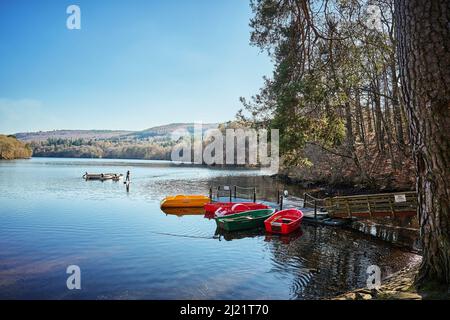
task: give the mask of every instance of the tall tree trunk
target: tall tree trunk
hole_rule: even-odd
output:
[[[395,129],[397,140],[397,145],[400,150],[405,151],[405,142],[403,129],[402,108],[400,104],[400,99],[399,80],[397,74],[397,62],[396,53],[397,41],[395,35],[395,30],[396,26],[394,19],[388,28],[389,39],[391,43],[390,45],[392,48],[389,59],[389,65],[391,77],[392,94],[393,102],[393,110]],[[393,15],[394,13],[394,0],[389,0],[389,7]]]
[[[367,176],[365,172],[362,167],[357,154],[356,152],[355,143],[355,137],[353,132],[352,115],[350,103],[349,101],[346,101],[344,105],[345,116],[346,122],[346,141],[347,147],[356,166],[359,172],[360,176],[363,181],[367,181]]]
[[[373,132],[372,120],[371,111],[371,104],[373,100],[372,99],[371,95],[368,94],[367,97],[366,111],[367,123],[367,131],[369,135]]]
[[[378,149],[382,155],[385,151],[384,146],[384,133],[382,119],[381,103],[380,90],[380,86],[379,79],[376,79],[373,84],[374,100],[374,117],[375,129],[375,133]]]
[[[398,48],[398,55],[403,94],[409,120],[410,132],[417,175],[418,207],[423,255],[423,259],[416,283],[420,285],[435,283],[445,286],[449,291],[450,275],[450,226],[449,221],[450,197],[450,0],[395,0],[395,14]]]
[[[384,115],[382,115],[383,119],[384,129],[386,133],[387,137],[387,144],[389,152],[389,156],[391,161],[391,166],[394,172],[398,169],[396,156],[394,150],[394,141],[392,125],[393,121],[392,122],[392,117],[390,109],[389,100],[385,97],[389,96],[389,88],[388,81],[387,72],[384,72],[383,76],[384,94],[385,96],[383,99],[384,105]]]
[[[398,80],[395,62],[394,61],[395,58],[393,53],[392,57],[393,61],[392,61],[390,66],[391,70],[392,92],[393,102],[393,111],[396,134],[398,146],[403,149],[405,143],[403,133],[403,124],[401,114],[401,107],[399,101],[399,95]]]
[[[364,148],[364,152],[367,153],[367,144],[366,137],[365,124],[363,112],[363,107],[361,104],[360,95],[358,91],[355,96],[356,105],[356,109],[358,122],[357,124],[358,128],[358,132],[360,136],[360,139],[363,144]]]

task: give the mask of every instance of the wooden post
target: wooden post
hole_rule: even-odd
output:
[[[391,211],[391,218],[395,218],[395,210],[393,206],[391,197],[389,197],[389,203]]]
[[[279,198],[279,207],[281,211],[283,208],[283,196],[282,194]]]
[[[372,208],[370,202],[369,196],[366,197],[368,205],[369,213],[370,218],[372,218]]]
[[[213,194],[212,196],[213,191],[212,193],[212,188],[210,185],[209,192],[210,203],[212,203],[213,199],[212,201]]]
[[[317,201],[315,198],[314,203],[314,218],[316,221],[317,217]]]
[[[280,192],[278,188],[277,190],[277,204],[281,203],[280,202]]]
[[[350,218],[352,217],[351,210],[350,208],[348,199],[346,199],[346,206],[349,219]]]
[[[256,187],[254,188],[253,197],[253,202],[256,202]]]
[[[237,187],[235,184],[234,189],[234,197],[236,200],[237,196]]]
[[[306,206],[306,197],[307,195],[305,191],[304,195],[304,199],[303,197],[304,201],[303,204],[303,208],[307,207]]]
[[[229,192],[229,199],[231,203],[232,201],[232,191],[230,187]]]

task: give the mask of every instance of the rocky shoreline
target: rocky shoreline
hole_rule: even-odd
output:
[[[420,262],[409,266],[395,273],[384,279],[380,288],[371,290],[367,288],[362,288],[351,291],[333,298],[331,300],[421,300],[425,298],[422,294],[418,293],[413,284],[416,273],[417,274]]]
[[[362,288],[354,290],[348,292],[333,298],[330,300],[416,300],[435,299],[439,300],[450,299],[450,292],[419,291],[414,285],[414,279],[418,272],[420,264],[420,261],[419,261],[395,273],[384,279],[380,288],[371,290],[366,288]]]

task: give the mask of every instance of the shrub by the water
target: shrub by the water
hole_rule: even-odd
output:
[[[30,158],[32,155],[32,150],[30,146],[18,140],[13,136],[0,135],[0,159],[7,160],[15,159]]]

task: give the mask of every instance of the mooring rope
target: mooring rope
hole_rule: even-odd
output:
[[[253,195],[246,194],[244,193],[236,192],[236,195],[243,196],[248,196],[252,197]]]
[[[155,234],[171,236],[178,237],[189,238],[206,239],[217,239],[220,237],[218,236],[214,236],[210,237],[200,236],[184,235],[168,233],[152,231],[150,231],[150,232]]]
[[[254,187],[245,187],[235,186],[236,188],[248,190],[253,190],[256,188]]]

